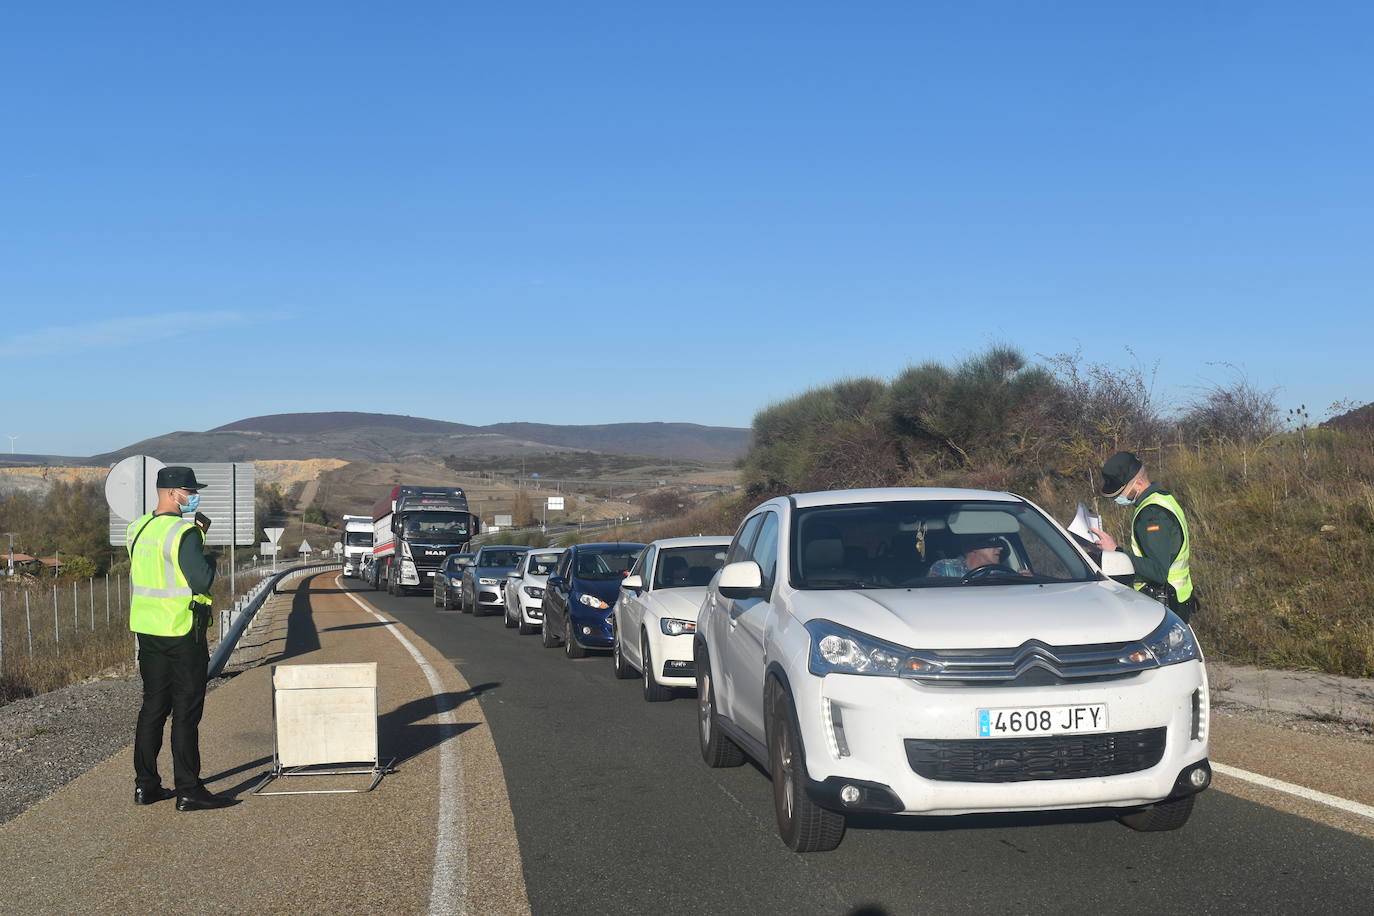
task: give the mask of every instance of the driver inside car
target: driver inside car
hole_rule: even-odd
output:
[[[938,560],[932,565],[928,574],[931,577],[962,577],[972,570],[985,566],[999,565],[1005,544],[997,537],[976,536],[967,539],[963,546],[964,554],[959,557]]]

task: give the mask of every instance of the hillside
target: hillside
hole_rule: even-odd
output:
[[[541,455],[574,451],[641,455],[726,463],[743,455],[748,446],[750,430],[683,423],[630,423],[578,426],[511,422],[480,427],[431,419],[385,414],[346,412],[325,412],[270,415],[244,419],[203,432],[176,431],[89,458],[90,463],[106,465],[132,454],[151,454],[166,462],[199,461],[295,460],[326,458],[368,462],[402,462],[424,458]]]

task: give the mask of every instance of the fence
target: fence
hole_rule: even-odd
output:
[[[86,578],[22,579],[0,579],[0,702],[56,689],[82,680],[114,666],[134,661],[136,641],[128,629],[129,580],[126,575],[117,574]],[[229,605],[273,572],[269,565],[237,569],[235,579],[237,595],[230,595],[227,575],[218,578],[211,593],[217,607]]]

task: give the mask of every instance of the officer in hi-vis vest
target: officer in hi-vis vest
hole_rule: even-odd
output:
[[[210,793],[201,782],[198,730],[205,699],[208,658],[207,630],[211,600],[208,594],[215,575],[214,564],[202,553],[209,518],[197,513],[200,485],[190,467],[168,465],[157,473],[158,503],[154,512],[136,519],[127,529],[131,581],[130,628],[137,636],[144,699],[138,718],[135,745],[135,804],[145,805],[175,796],[177,811],[189,811],[224,807],[235,802]],[[162,787],[158,771],[158,760],[168,713],[172,714],[171,743],[175,791]]]
[[[1190,540],[1188,526],[1181,506],[1173,495],[1152,484],[1139,458],[1131,452],[1121,451],[1110,457],[1102,468],[1103,481],[1102,492],[1124,506],[1136,506],[1131,521],[1131,539],[1129,547],[1135,570],[1136,588],[1145,591],[1164,603],[1186,622],[1198,607],[1190,570]],[[1114,539],[1100,529],[1089,529],[1100,538],[1100,548],[1105,551],[1119,549]]]

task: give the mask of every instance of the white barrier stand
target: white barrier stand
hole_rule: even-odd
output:
[[[381,764],[378,734],[377,664],[365,663],[273,666],[274,763],[272,768],[250,794],[257,795],[330,794],[370,792],[392,768],[393,760]],[[366,789],[329,789],[282,791],[263,791],[275,779],[288,777],[354,775],[371,774],[373,779]],[[349,764],[356,766],[344,769],[321,769]],[[371,762],[365,769],[355,765]]]

